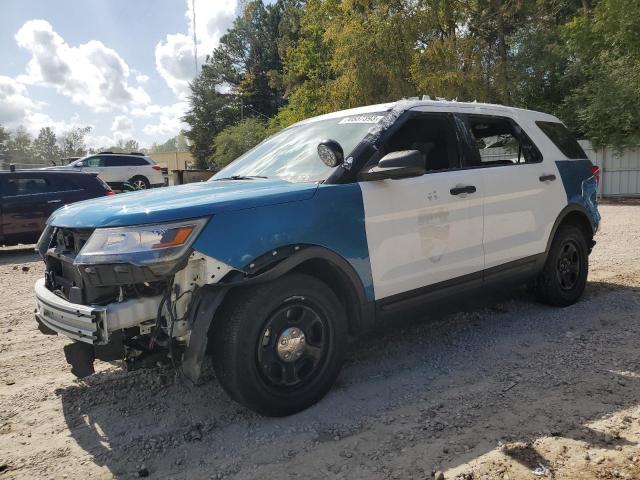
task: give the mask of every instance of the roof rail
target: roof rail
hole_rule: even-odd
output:
[[[97,153],[99,154],[113,154],[113,152],[111,151],[103,151],[101,152]]]
[[[140,152],[130,152],[129,155],[145,156],[145,154]]]

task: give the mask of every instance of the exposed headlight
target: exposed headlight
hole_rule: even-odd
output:
[[[137,226],[133,227],[99,228],[94,231],[75,259],[74,264],[79,265],[115,263],[128,263],[140,266],[174,261],[179,259],[184,255],[207,222],[206,218],[171,223]]]

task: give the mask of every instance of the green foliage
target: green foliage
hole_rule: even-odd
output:
[[[86,135],[91,132],[92,128],[93,127],[88,126],[84,127],[74,127],[64,132],[59,141],[60,150],[63,157],[79,157],[84,156],[87,152],[85,141]]]
[[[157,153],[170,152],[187,151],[189,147],[185,134],[181,132],[181,133],[169,139],[165,142],[161,144],[153,143],[149,150],[149,153]]]
[[[12,137],[9,141],[9,149],[12,154],[20,158],[27,158],[30,156],[32,143],[33,140],[31,136],[23,126],[19,126],[14,133]]]
[[[591,16],[577,16],[565,26],[564,32],[571,60],[567,76],[573,79],[576,86],[564,100],[562,110],[575,129],[590,139],[596,145],[614,145],[619,147],[640,142],[640,3],[635,0],[602,0],[594,9]]]
[[[220,168],[225,166],[256,145],[268,136],[269,131],[268,126],[265,122],[255,118],[248,118],[237,124],[228,127],[223,130],[215,137],[214,146],[215,152],[211,158],[211,165]]]
[[[45,127],[40,130],[38,137],[34,140],[32,148],[34,160],[40,163],[44,163],[57,162],[60,157],[60,150],[57,144],[57,139],[55,134],[50,127]]]
[[[202,109],[187,134],[199,158],[219,158],[217,135],[225,131],[223,138],[227,142],[227,128],[251,116],[267,115],[270,129],[282,128],[302,119],[331,111],[425,94],[463,101],[485,101],[550,112],[562,118],[572,130],[600,145],[623,145],[640,141],[640,3],[636,0],[318,0],[279,0],[266,7],[261,0],[252,0],[213,52],[192,88],[192,110]],[[207,95],[220,99],[216,102],[207,100]]]
[[[1,124],[0,127],[0,154],[3,154],[7,152],[9,148],[9,142],[11,138],[11,135],[9,131],[5,129]]]

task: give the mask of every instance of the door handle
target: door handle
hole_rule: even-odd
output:
[[[553,181],[556,179],[556,176],[552,174],[547,174],[549,175],[542,175],[538,178],[540,182]]]
[[[52,204],[59,203],[63,200],[60,199],[54,199],[56,200],[51,200],[47,201],[48,204]]]
[[[468,185],[468,186],[455,187],[450,189],[451,196],[452,195],[459,195],[467,193],[468,194],[477,192],[476,191],[476,187],[472,185]]]

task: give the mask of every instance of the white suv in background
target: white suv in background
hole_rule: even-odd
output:
[[[141,153],[123,153],[101,152],[100,153],[84,157],[70,164],[68,168],[88,173],[94,173],[112,188],[122,190],[125,183],[129,183],[139,190],[164,186],[164,177],[160,167],[150,158]]]

